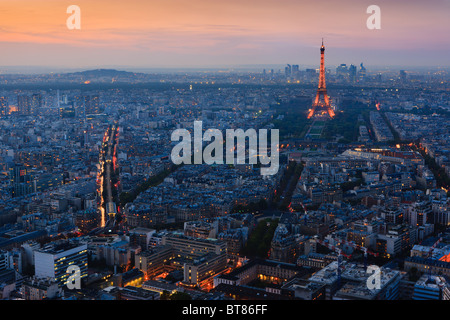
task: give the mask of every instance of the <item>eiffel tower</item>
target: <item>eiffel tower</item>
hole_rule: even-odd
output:
[[[322,39],[322,44],[320,48],[321,56],[320,66],[319,83],[318,89],[315,100],[310,110],[308,115],[308,119],[312,117],[316,114],[320,114],[328,113],[329,117],[332,118],[336,115],[331,107],[330,100],[327,94],[325,79],[325,70],[324,57],[325,47],[323,43],[323,37]]]

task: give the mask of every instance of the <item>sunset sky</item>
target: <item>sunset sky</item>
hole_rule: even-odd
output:
[[[73,68],[118,66],[143,67],[211,67],[271,64],[284,64],[317,65],[321,37],[325,38],[327,64],[347,63],[371,65],[450,66],[450,0],[358,0],[346,1],[329,0],[313,1],[291,0],[44,0],[0,0],[0,66],[37,66]],[[366,26],[366,21],[370,14],[366,13],[367,6],[377,4],[381,9],[381,30],[369,30]],[[81,30],[69,30],[66,25],[68,5],[78,5],[81,10]]]

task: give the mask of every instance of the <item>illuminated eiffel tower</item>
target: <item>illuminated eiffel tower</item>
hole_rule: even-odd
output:
[[[309,118],[313,117],[316,114],[321,114],[328,113],[329,117],[332,118],[336,115],[331,107],[330,100],[327,94],[325,79],[325,70],[324,55],[325,49],[322,38],[322,44],[320,48],[321,56],[320,66],[319,83],[318,89],[315,100],[309,112],[308,117]]]

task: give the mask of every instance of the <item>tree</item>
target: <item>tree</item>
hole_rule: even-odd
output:
[[[260,221],[250,235],[249,239],[246,244],[242,250],[242,254],[246,256],[254,256],[262,258],[266,258],[268,253],[275,230],[278,225],[278,220],[265,219]]]
[[[170,295],[169,299],[172,300],[192,300],[192,298],[188,293],[182,292],[178,292],[178,291]]]
[[[170,292],[166,290],[165,290],[161,293],[160,300],[169,300],[170,298]]]
[[[415,282],[420,278],[421,274],[416,267],[412,267],[408,272],[409,280],[413,282]]]

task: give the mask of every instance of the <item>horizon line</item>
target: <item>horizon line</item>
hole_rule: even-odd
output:
[[[241,65],[201,66],[136,66],[114,65],[86,66],[73,67],[57,66],[25,65],[0,66],[0,75],[16,75],[39,74],[64,73],[100,70],[110,70],[135,72],[138,70],[145,70],[147,71],[155,70],[163,71],[161,70],[173,71],[177,70],[202,71],[215,71],[227,69],[230,71],[234,69],[237,71],[242,71],[252,69],[259,69],[261,72],[265,69],[276,68],[274,67],[280,68],[284,67],[291,63],[270,63],[266,64],[245,64]],[[383,69],[387,70],[391,68],[398,69],[450,69],[450,65],[377,65],[363,64],[367,68]],[[298,64],[300,67],[318,69],[319,66],[307,64]],[[37,69],[32,72],[28,71],[28,73],[20,70],[21,69]],[[341,64],[329,64],[327,65],[336,67]],[[345,65],[349,66],[354,64],[353,63]],[[17,69],[16,71],[12,71],[11,69]],[[358,66],[359,64],[354,65]]]

